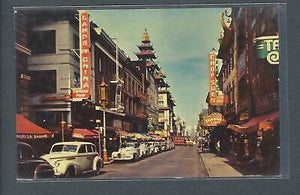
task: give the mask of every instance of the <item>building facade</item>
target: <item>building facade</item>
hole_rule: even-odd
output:
[[[79,48],[78,21],[75,17],[75,11],[30,11],[26,12],[28,29],[28,45],[31,51],[31,55],[28,59],[28,73],[31,78],[29,86],[29,106],[31,111],[29,114],[30,118],[34,119],[36,123],[52,131],[56,132],[61,130],[60,125],[61,121],[65,120],[70,126],[71,122],[71,103],[65,101],[64,96],[69,93],[68,89],[76,87],[78,84],[80,72],[78,55],[77,51]]]
[[[15,35],[16,39],[15,43],[16,61],[16,73],[17,71],[16,79],[17,83],[16,84],[16,95],[17,109],[17,113],[22,115],[28,118],[29,117],[28,94],[29,83],[31,79],[31,78],[28,73],[28,58],[31,54],[31,50],[28,47],[28,37],[27,28],[28,28],[26,15],[20,11],[16,11],[15,14]]]

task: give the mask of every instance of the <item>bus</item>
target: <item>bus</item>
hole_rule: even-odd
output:
[[[169,137],[173,138],[172,139],[175,145],[186,145],[186,140],[185,136],[179,136],[181,135],[176,136],[178,135],[174,135]]]

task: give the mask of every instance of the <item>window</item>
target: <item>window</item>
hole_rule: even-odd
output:
[[[99,66],[98,69],[100,73],[102,70],[102,60],[103,59],[99,58],[99,64],[98,62]]]
[[[56,37],[55,30],[50,30],[48,31],[35,31],[29,32],[29,44],[33,55],[36,54],[40,54],[55,53],[56,51]]]
[[[74,72],[73,87],[76,88],[80,88],[80,74],[76,72]]]
[[[159,99],[158,104],[160,106],[164,106],[164,101],[160,101]]]
[[[29,72],[30,77],[31,75],[31,80],[29,86],[29,93],[36,94],[55,93],[56,93],[57,89],[56,82],[56,70],[48,70],[44,71],[33,71]]]
[[[93,152],[92,145],[87,145],[87,152],[90,152],[88,153]]]
[[[21,159],[31,159],[35,158],[35,155],[31,148],[27,146],[23,145],[22,147],[21,145]]]
[[[86,152],[86,148],[85,145],[81,145],[78,151],[78,153],[85,153]]]

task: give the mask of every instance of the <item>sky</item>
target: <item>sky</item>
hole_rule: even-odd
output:
[[[157,56],[156,60],[166,75],[166,80],[171,86],[169,90],[176,100],[175,114],[184,120],[188,129],[194,129],[197,124],[199,114],[202,108],[207,108],[206,99],[208,91],[208,54],[212,48],[219,48],[218,39],[222,30],[220,22],[220,13],[224,12],[225,8],[174,8],[172,9],[130,9],[108,10],[89,10],[90,19],[106,32],[110,37],[117,38],[117,44],[126,54],[132,60],[136,60],[135,52],[139,51],[137,47],[141,42],[145,27],[148,32],[155,51]]]

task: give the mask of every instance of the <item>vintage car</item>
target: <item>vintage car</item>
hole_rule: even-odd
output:
[[[160,144],[159,142],[153,142],[154,146],[155,150],[154,148],[154,153],[156,154],[160,152],[161,151]]]
[[[140,158],[140,151],[139,144],[135,142],[125,142],[121,144],[120,145],[119,150],[112,153],[112,158],[115,160],[139,160]]]
[[[166,143],[166,150],[171,150],[172,149],[171,140],[167,140]]]
[[[141,142],[139,145],[140,153],[140,157],[145,158],[145,157],[149,156],[149,148],[147,143],[145,142]]]
[[[54,176],[54,171],[52,166],[46,161],[38,157],[33,149],[29,144],[21,142],[17,142],[17,178],[20,179],[30,179],[49,178],[53,178]]]
[[[149,155],[153,155],[157,152],[154,151],[156,150],[154,144],[154,142],[148,142],[149,154]]]
[[[186,140],[186,145],[189,146],[193,146],[194,142],[191,140]]]
[[[55,175],[61,177],[61,176],[66,177],[72,177],[88,172],[93,172],[96,174],[100,174],[100,170],[104,165],[103,161],[96,150],[95,145],[89,142],[60,142],[53,145],[49,153],[41,157],[46,160],[54,167],[54,171]]]
[[[164,141],[159,142],[160,144],[160,150],[162,151],[166,151],[166,142]]]

